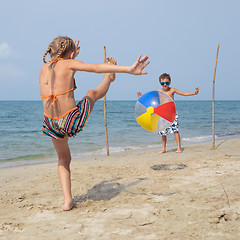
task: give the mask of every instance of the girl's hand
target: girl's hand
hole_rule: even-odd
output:
[[[76,58],[79,53],[80,49],[79,42],[79,40],[76,41],[75,39],[74,41],[76,48],[76,52],[74,57]]]
[[[142,71],[150,62],[151,61],[146,62],[149,57],[146,55],[142,58],[140,57],[142,57],[141,53],[137,60],[130,68],[130,72],[129,72],[130,74],[139,75],[147,74],[147,72],[142,72]]]

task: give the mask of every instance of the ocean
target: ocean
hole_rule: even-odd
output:
[[[50,138],[42,135],[41,129],[43,118],[43,109],[41,101],[0,101],[0,168],[14,167],[25,165],[55,161],[57,162],[57,157]],[[143,149],[161,149],[161,136],[156,133],[152,133],[145,130],[139,126],[135,119],[135,105],[136,101],[107,101],[107,124],[110,155],[115,154]],[[186,100],[175,102],[179,116],[179,126],[182,146],[189,144],[212,141],[212,101],[191,101]],[[70,138],[69,143],[73,159],[86,158],[90,160],[99,155],[106,155],[106,146],[104,120],[104,105],[103,101],[98,101],[95,105],[94,109],[88,120],[87,124],[82,131],[75,138]],[[240,136],[240,123],[239,119],[240,107],[240,101],[219,101],[215,100],[215,139],[218,140]],[[170,134],[168,137],[167,147],[171,147],[176,146],[174,134]]]

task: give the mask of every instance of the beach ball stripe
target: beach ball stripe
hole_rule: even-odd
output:
[[[154,130],[159,132],[163,130],[164,130],[172,125],[172,122],[169,121],[163,118],[159,117],[158,125],[156,130]]]
[[[174,122],[175,117],[176,113],[176,109],[175,104],[174,102],[170,102],[163,104],[159,106],[154,109],[154,113],[155,113],[161,117],[172,123]]]
[[[166,94],[160,91],[152,91],[150,92],[145,94],[140,97],[137,102],[135,106],[135,116],[136,120],[140,126],[141,126],[145,129],[151,132],[161,131],[169,127],[174,121],[176,113],[176,109],[174,101]]]
[[[142,95],[138,100],[138,102],[145,106],[146,108],[151,107],[149,106],[156,107],[160,105],[160,103],[159,95],[158,91],[152,91],[147,94]]]
[[[152,132],[155,132],[158,126],[159,120],[159,116],[155,114],[152,115],[147,112],[141,115],[136,119],[140,126],[141,126],[145,129]]]

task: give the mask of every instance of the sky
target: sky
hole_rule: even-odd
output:
[[[211,100],[212,96],[214,69],[218,44],[220,44],[216,75],[215,100],[240,100],[240,73],[239,69],[240,61],[240,33],[239,29],[240,17],[240,0],[181,0],[146,0],[123,0],[119,1],[111,0],[75,0],[71,1],[55,0],[44,0],[38,1],[30,0],[10,1],[1,1],[0,16],[0,100],[40,100],[38,81],[38,75],[43,63],[42,57],[51,41],[58,36],[66,36],[80,40],[81,49],[78,59],[84,62],[96,63],[104,61],[104,45],[107,50],[107,55],[115,58],[119,65],[132,65],[141,53],[149,56],[150,64],[146,67],[147,75],[137,76],[126,74],[118,74],[107,95],[107,100],[137,100],[137,91],[144,93],[149,91],[161,89],[158,80],[159,75],[165,72],[170,74],[172,79],[171,86],[181,91],[188,92],[194,92],[196,87],[200,88],[199,95],[187,97],[176,95],[175,100]],[[78,88],[75,92],[76,99],[81,99],[89,89],[96,88],[103,78],[103,74],[77,72],[76,79]]]

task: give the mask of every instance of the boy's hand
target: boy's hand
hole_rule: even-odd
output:
[[[140,97],[142,96],[141,92],[137,92],[137,96]]]
[[[142,57],[141,53],[137,60],[130,68],[130,72],[129,72],[130,74],[139,75],[147,74],[147,72],[142,72],[143,69],[151,62],[147,61],[149,62],[146,62],[149,57],[146,55],[142,58],[140,57]]]
[[[195,91],[195,95],[197,95],[199,92],[199,87],[196,87]]]

